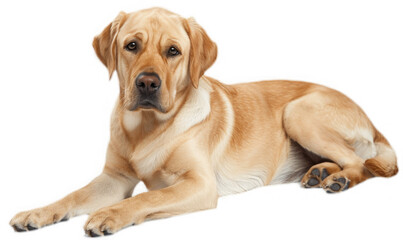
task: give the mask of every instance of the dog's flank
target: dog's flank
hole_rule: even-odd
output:
[[[285,183],[300,182],[309,169],[314,165],[323,162],[330,161],[323,158],[307,150],[300,146],[296,141],[290,140],[290,147],[287,158],[278,168],[273,178],[269,184],[278,184]]]

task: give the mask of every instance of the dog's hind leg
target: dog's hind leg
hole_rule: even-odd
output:
[[[373,126],[367,117],[357,105],[339,92],[324,88],[316,92],[311,93],[289,103],[285,109],[283,120],[284,128],[289,137],[306,149],[322,157],[333,161],[334,163],[323,163],[313,166],[303,178],[302,184],[306,186],[321,186],[328,192],[339,192],[360,183],[373,176],[392,176],[397,173],[396,156],[388,143]],[[326,169],[328,176],[323,177],[323,169]],[[315,180],[309,180],[316,176]]]

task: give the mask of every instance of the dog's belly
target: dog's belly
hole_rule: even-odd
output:
[[[217,169],[215,173],[217,184],[217,189],[219,196],[222,196],[247,191],[257,187],[264,186],[267,175],[266,171],[262,170],[249,170],[245,172],[236,174],[232,173],[228,173],[231,171],[226,171],[223,169]]]

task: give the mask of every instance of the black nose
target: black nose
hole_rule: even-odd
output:
[[[161,81],[158,75],[159,74],[153,73],[144,72],[140,74],[139,74],[136,79],[136,86],[140,93],[145,95],[148,96],[153,94],[157,92],[159,89],[161,85]]]

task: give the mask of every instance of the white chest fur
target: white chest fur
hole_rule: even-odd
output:
[[[139,112],[125,111],[123,117],[123,124],[126,131],[130,132],[137,128],[140,125],[141,121],[141,113]]]
[[[132,154],[131,161],[136,167],[137,172],[140,176],[138,177],[144,177],[148,176],[154,172],[156,168],[159,168],[170,154],[179,136],[192,127],[205,119],[210,114],[210,88],[205,82],[201,81],[198,89],[192,89],[185,104],[178,111],[171,125],[157,136],[154,135],[145,137],[140,142]]]

